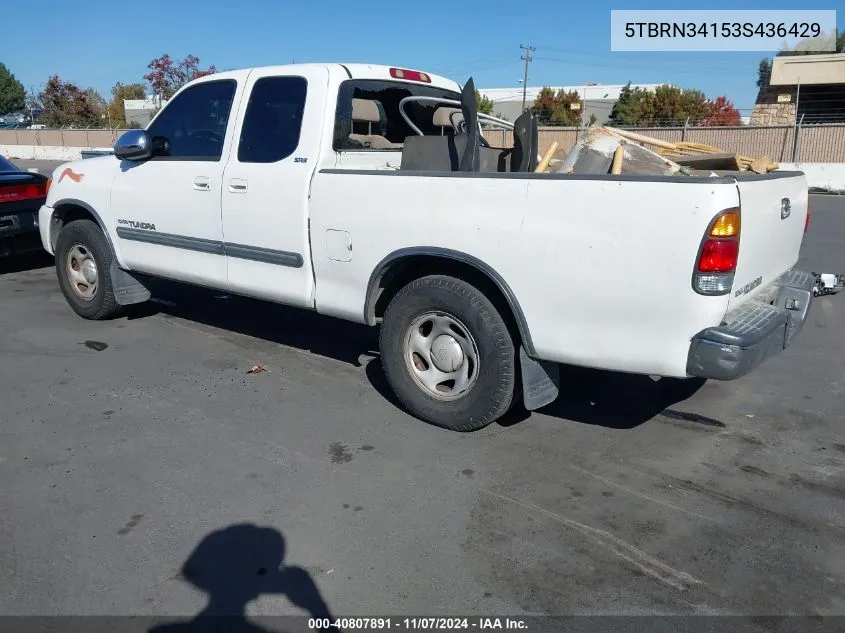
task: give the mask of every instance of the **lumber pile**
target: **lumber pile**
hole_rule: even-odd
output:
[[[755,157],[727,152],[722,149],[706,144],[688,142],[672,143],[626,130],[621,130],[614,128],[608,128],[614,133],[635,142],[656,147],[659,154],[672,159],[678,164],[700,169],[752,171],[759,174],[764,174],[778,169],[778,164],[771,161],[769,157]]]

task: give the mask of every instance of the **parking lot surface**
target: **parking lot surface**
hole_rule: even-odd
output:
[[[845,294],[819,298],[795,345],[745,378],[731,383],[662,380],[565,367],[560,399],[538,413],[517,415],[476,433],[460,434],[437,429],[405,415],[387,394],[373,330],[258,301],[161,283],[153,301],[112,322],[89,322],[74,316],[59,292],[49,257],[4,263],[0,291],[0,614],[135,614],[192,615],[222,597],[251,614],[584,614],[845,614],[845,363]],[[845,272],[845,198],[812,197],[812,221],[799,266],[819,272]],[[267,372],[246,373],[260,362]]]

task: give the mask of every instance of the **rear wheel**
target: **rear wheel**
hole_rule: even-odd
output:
[[[55,260],[58,282],[66,301],[77,314],[87,319],[100,320],[112,317],[120,313],[121,307],[116,300],[109,272],[113,258],[113,254],[104,234],[96,223],[90,220],[76,220],[64,226],[58,236],[55,251]]]
[[[387,380],[400,402],[411,414],[433,424],[458,431],[476,430],[490,424],[507,411],[513,399],[515,384],[515,355],[514,344],[505,321],[488,298],[475,287],[459,279],[438,275],[418,279],[401,289],[391,301],[384,315],[380,338],[381,358]]]

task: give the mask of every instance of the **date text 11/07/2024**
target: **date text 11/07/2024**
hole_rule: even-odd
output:
[[[332,619],[322,618],[311,618],[308,622],[308,628],[314,630],[341,630],[345,631],[360,630],[368,631],[383,630],[427,630],[434,631],[457,630],[524,630],[528,628],[526,622],[518,618],[502,617],[474,617],[470,618],[462,617],[410,617],[400,618],[378,617],[368,618],[362,617]]]

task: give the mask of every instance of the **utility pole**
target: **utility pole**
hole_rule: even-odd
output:
[[[523,94],[522,105],[522,112],[525,112],[526,106],[528,71],[528,64],[533,60],[531,53],[536,50],[533,46],[528,46],[520,45],[520,48],[526,52],[521,58],[524,62]]]
[[[30,121],[30,126],[36,125],[35,121],[34,110],[36,102],[35,91],[34,93],[34,88],[31,84],[30,89],[29,107]]]

